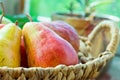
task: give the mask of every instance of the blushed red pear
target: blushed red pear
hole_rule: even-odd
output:
[[[78,58],[77,54],[75,50],[70,43],[62,38],[51,29],[47,27],[40,23],[36,22],[29,22],[25,24],[22,31],[23,32],[23,36],[25,41],[26,51],[27,49],[28,62],[28,66],[31,67],[54,67],[60,64],[69,65],[74,65],[78,63]]]

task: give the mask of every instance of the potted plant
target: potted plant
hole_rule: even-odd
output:
[[[103,15],[99,16],[95,14],[95,12],[98,6],[106,5],[112,3],[112,0],[95,0],[93,3],[91,0],[74,0],[72,1],[68,4],[70,5],[65,8],[69,10],[69,13],[54,13],[52,16],[52,20],[62,20],[66,22],[67,22],[74,27],[75,27],[75,28],[80,35],[82,35],[87,36],[91,31],[97,23],[98,23],[102,20],[108,19],[112,20],[110,19],[111,17],[107,15]],[[82,13],[78,14],[79,13],[74,13],[75,9],[75,5],[78,3],[79,5],[80,3],[80,6]],[[113,17],[112,15],[112,19],[116,18],[117,17]],[[78,2],[76,4],[75,1]]]

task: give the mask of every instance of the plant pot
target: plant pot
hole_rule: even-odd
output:
[[[85,29],[90,25],[90,21],[82,19],[83,18],[79,18],[82,16],[76,14],[72,15],[66,14],[57,13],[52,15],[52,19],[53,21],[56,20],[62,20],[70,24],[71,25],[77,30],[78,34],[83,35]]]

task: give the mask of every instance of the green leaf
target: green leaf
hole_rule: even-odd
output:
[[[96,7],[109,4],[113,2],[113,0],[100,0],[102,1],[96,1],[89,4],[91,5],[87,6],[91,8],[96,8]]]

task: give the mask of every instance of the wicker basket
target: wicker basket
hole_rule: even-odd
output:
[[[111,21],[103,21],[94,28],[94,30],[90,33],[88,37],[80,37],[80,52],[78,54],[79,59],[81,63],[75,65],[67,66],[63,65],[59,65],[53,68],[53,67],[46,68],[36,67],[26,68],[20,67],[16,68],[0,67],[0,80],[83,80],[94,79],[98,76],[100,72],[109,60],[113,57],[114,57],[118,44],[119,41],[118,30],[115,24]],[[111,34],[111,40],[107,47],[105,51],[100,53],[97,57],[92,56],[91,50],[92,52],[91,46],[95,46],[91,43],[94,42],[94,39],[97,35],[100,32],[105,29],[109,29],[109,30]]]

